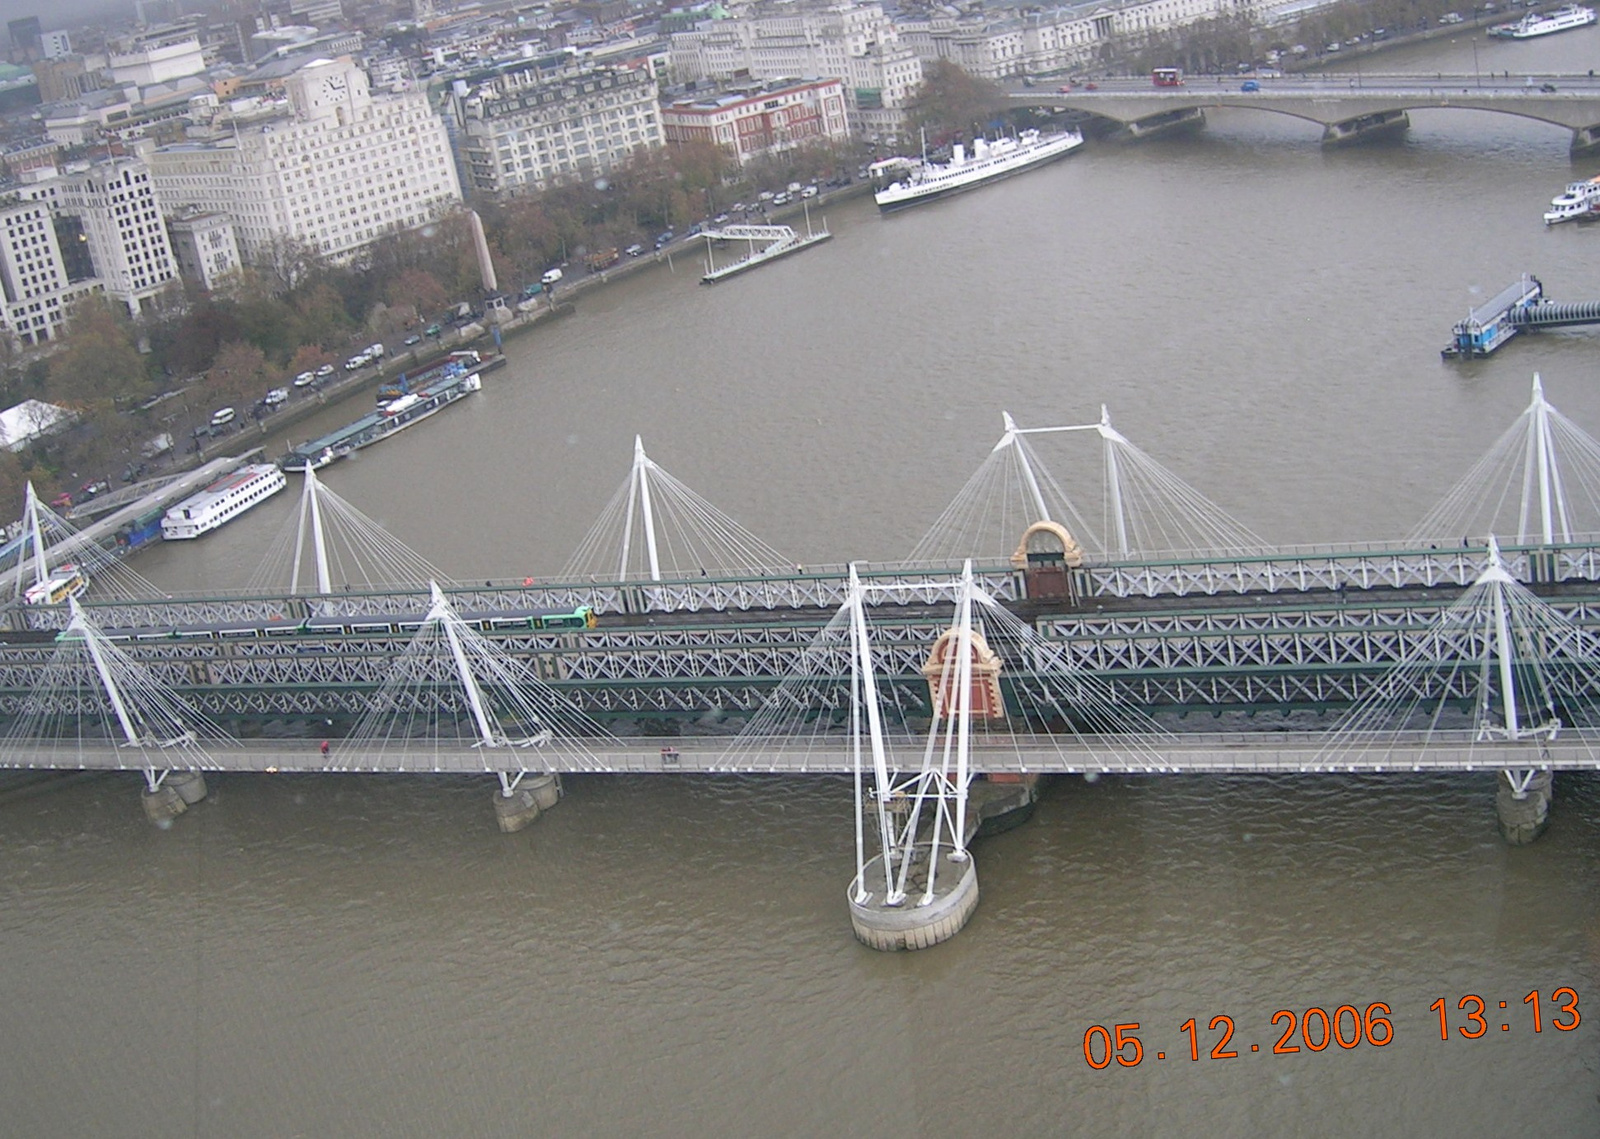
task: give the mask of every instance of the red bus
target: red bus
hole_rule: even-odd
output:
[[[1152,73],[1152,82],[1155,87],[1175,87],[1183,85],[1183,75],[1180,68],[1155,68]]]

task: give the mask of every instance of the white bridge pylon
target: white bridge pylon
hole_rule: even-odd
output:
[[[640,436],[636,436],[631,471],[562,572],[569,581],[592,575],[604,580],[661,582],[665,577],[685,578],[709,575],[784,574],[793,572],[794,563],[649,459]]]
[[[1540,375],[1534,374],[1530,404],[1500,438],[1408,535],[1408,541],[1456,544],[1462,536],[1489,533],[1514,534],[1518,546],[1581,542],[1600,533],[1600,443],[1546,401]]]
[[[23,702],[20,713],[0,743],[7,766],[104,767],[144,771],[149,789],[156,790],[169,771],[216,769],[210,753],[238,746],[237,741],[173,693],[168,683],[106,639],[77,601],[69,600],[71,620],[57,639],[56,649]],[[92,753],[98,757],[109,751],[117,757],[115,764],[83,761]]]
[[[31,587],[38,586],[61,576],[61,567],[70,564],[75,566],[86,583],[92,581],[97,596],[130,600],[157,597],[162,593],[154,585],[126,565],[116,551],[86,536],[74,525],[41,501],[31,481],[26,486],[20,531],[16,546],[0,572],[10,572],[12,599],[21,599]],[[88,587],[84,585],[73,591],[75,595]]]
[[[312,593],[327,595],[353,584],[365,587],[424,589],[432,581],[449,581],[439,570],[348,501],[331,490],[307,466],[298,510],[289,518],[250,577],[247,588],[257,591],[287,589],[292,596]]]
[[[1592,760],[1600,763],[1600,732],[1596,732],[1595,709],[1600,697],[1600,633],[1577,625],[1515,580],[1505,566],[1496,539],[1488,538],[1489,565],[1463,595],[1443,612],[1431,630],[1334,726],[1318,755],[1318,762],[1341,763],[1354,754],[1381,770],[1389,755],[1415,754],[1418,733],[1429,743],[1435,731],[1451,731],[1452,741],[1468,728],[1467,760],[1477,745],[1527,744],[1527,766],[1505,773],[1513,789],[1524,790],[1533,771],[1550,769],[1548,746],[1559,737],[1569,746],[1577,742]],[[1406,760],[1396,760],[1394,770],[1411,769]]]
[[[1020,427],[1009,413],[1003,412],[1004,432],[988,456],[909,556],[912,563],[1009,552],[1020,534],[1037,521],[1064,524],[1081,546],[1108,558],[1204,553],[1250,553],[1269,549],[1267,542],[1130,442],[1113,427],[1105,405],[1095,423],[1044,427]],[[1102,516],[1098,526],[1092,524],[1042,461],[1029,438],[1093,432],[1102,440]]]
[[[437,584],[431,584],[431,607],[415,635],[397,659],[356,726],[339,747],[354,768],[421,771],[451,769],[440,764],[439,756],[476,749],[485,772],[497,773],[507,796],[526,772],[608,771],[585,742],[609,738],[601,727],[534,673],[532,663],[509,655],[460,619]]]
[[[766,771],[762,751],[780,742],[785,752],[848,748],[852,755],[857,812],[855,902],[872,895],[881,905],[927,905],[939,890],[940,866],[964,863],[971,828],[967,815],[975,748],[1009,753],[1018,772],[1031,770],[1024,755],[1072,741],[1078,767],[1109,747],[1135,755],[1142,769],[1161,770],[1161,747],[1174,738],[1142,713],[1117,706],[1104,684],[1072,664],[1068,645],[1045,640],[977,585],[969,560],[958,580],[940,579],[955,599],[950,627],[932,642],[895,622],[892,604],[881,617],[874,614],[874,591],[894,589],[863,582],[853,568],[845,603],[723,754],[717,767],[730,771]],[[876,832],[869,844],[864,819],[871,816]],[[919,874],[918,890],[908,892],[912,874]]]

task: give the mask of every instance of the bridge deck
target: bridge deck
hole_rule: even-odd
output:
[[[1386,739],[1359,753],[1329,753],[1326,734],[1262,732],[1104,738],[1019,737],[999,743],[975,743],[971,763],[976,773],[1103,773],[1108,774],[1473,772],[1509,769],[1600,770],[1600,739],[1572,733],[1547,745],[1473,742],[1465,733],[1434,732],[1431,738]],[[580,767],[533,749],[485,749],[469,744],[367,753],[340,743],[324,758],[316,740],[254,742],[211,752],[204,770],[279,773],[493,774],[542,771],[640,773],[840,773],[853,771],[854,759],[847,739],[798,742],[794,740],[742,741],[738,753],[729,753],[729,738],[654,738],[597,742],[590,748],[595,763]],[[163,769],[159,754],[105,745],[11,752],[2,766],[27,769],[143,771],[150,765]],[[909,743],[898,753],[902,770],[920,764],[921,745]]]

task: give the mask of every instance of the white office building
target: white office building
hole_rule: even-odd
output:
[[[232,218],[219,212],[185,211],[168,219],[168,229],[173,250],[181,275],[208,291],[214,290],[224,277],[242,268],[242,260],[235,237]]]
[[[453,103],[459,127],[464,170],[473,191],[488,193],[542,189],[560,181],[604,175],[637,150],[661,147],[663,138],[657,83],[644,69],[604,68],[589,70],[555,69],[530,60],[485,70],[456,82]]]
[[[169,289],[179,275],[150,171],[144,162],[135,158],[116,158],[60,177],[57,209],[81,220],[96,274],[108,295],[124,302],[132,315],[140,315],[149,299]]]
[[[161,148],[146,156],[165,204],[230,215],[245,259],[258,262],[283,240],[305,243],[327,257],[344,261],[388,231],[417,227],[439,217],[462,199],[444,124],[420,91],[373,97],[364,73],[347,58],[312,60],[284,81],[291,112],[274,120],[253,122],[206,143],[188,143]]]
[[[22,345],[35,345],[57,338],[71,302],[79,295],[98,286],[98,282],[69,283],[49,205],[46,201],[8,201],[0,205],[0,310],[7,334]]]

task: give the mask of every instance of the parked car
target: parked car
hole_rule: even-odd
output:
[[[230,423],[235,419],[236,413],[233,407],[229,406],[218,409],[212,413],[210,420],[211,426],[216,427]]]
[[[80,490],[83,497],[92,498],[110,490],[110,484],[104,480],[96,480],[84,483]]]
[[[814,198],[819,192],[817,185],[807,185],[801,192],[802,199]]]
[[[423,337],[418,334],[413,334],[406,337],[403,342],[404,347],[411,347],[421,343]]]
[[[563,271],[559,268],[552,268],[545,271],[541,277],[541,284],[547,286],[552,285],[559,281],[563,278]]]
[[[70,509],[73,505],[73,496],[68,492],[62,492],[53,498],[50,503],[51,507],[59,510],[64,509]]]
[[[644,250],[643,244],[635,243],[626,248],[624,252],[627,256],[634,257],[640,256]]]
[[[280,406],[289,399],[289,389],[282,387],[278,387],[268,391],[261,401],[263,405],[270,408]]]
[[[442,330],[440,324],[432,324],[425,329],[425,336],[433,338],[439,338],[442,334]]]
[[[346,371],[355,371],[371,363],[370,357],[363,352],[356,355],[348,359],[344,366]]]
[[[327,363],[318,367],[315,372],[315,377],[321,379],[325,379],[333,375],[335,371],[334,367],[331,363]]]
[[[316,377],[316,373],[312,371],[305,371],[296,375],[292,382],[292,386],[298,388],[309,386],[315,382]]]
[[[729,215],[726,213],[719,213],[712,219],[712,223],[716,225],[721,225],[727,223],[729,220]]]

